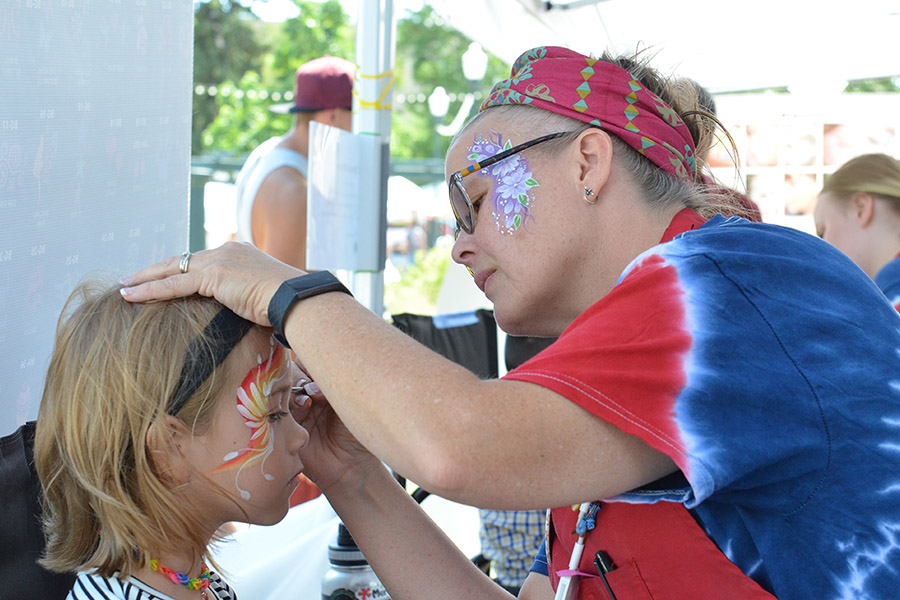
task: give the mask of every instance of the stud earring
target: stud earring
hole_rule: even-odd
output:
[[[584,190],[584,195],[583,197],[584,201],[591,205],[596,204],[597,200],[595,197],[592,201],[591,197],[594,196],[594,192],[591,188],[585,187]]]

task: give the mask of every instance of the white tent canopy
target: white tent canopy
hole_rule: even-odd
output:
[[[446,195],[446,189],[445,185],[439,185],[440,193],[436,194],[433,189],[424,189],[408,179],[402,176],[395,175],[388,178],[387,195],[387,225],[402,225],[430,218],[452,218],[452,213]]]
[[[596,56],[603,51],[630,52],[640,47],[647,48],[656,56],[653,63],[667,73],[692,78],[714,93],[785,86],[834,88],[835,83],[867,78],[900,75],[900,0],[859,0],[847,3],[814,3],[803,0],[755,0],[751,2],[733,2],[726,0],[690,0],[678,3],[664,0],[426,0],[448,23],[510,64],[520,53],[534,46],[558,45]]]

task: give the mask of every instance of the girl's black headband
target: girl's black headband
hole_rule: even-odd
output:
[[[225,359],[252,326],[252,323],[238,316],[229,309],[223,307],[213,318],[199,337],[193,340],[186,351],[178,385],[167,408],[167,413],[175,417],[187,401]]]

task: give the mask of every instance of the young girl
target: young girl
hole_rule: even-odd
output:
[[[303,465],[298,455],[310,436],[290,415],[290,402],[305,381],[283,347],[273,339],[271,330],[250,324],[215,301],[196,297],[137,306],[123,301],[118,289],[95,281],[81,284],[69,299],[61,317],[38,419],[34,457],[45,494],[44,525],[47,544],[43,565],[54,571],[79,573],[69,598],[224,599],[237,597],[219,575],[209,568],[208,547],[221,525],[233,521],[270,525],[283,519]]]

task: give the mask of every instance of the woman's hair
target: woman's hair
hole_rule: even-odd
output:
[[[748,216],[748,211],[738,203],[734,194],[708,181],[698,179],[694,184],[679,179],[662,170],[615,135],[610,133],[614,148],[614,160],[618,159],[622,167],[630,172],[650,206],[661,211],[674,206],[689,207],[707,218],[719,213],[727,215]],[[715,115],[702,103],[704,90],[691,79],[667,79],[648,64],[648,59],[640,56],[613,56],[604,52],[600,60],[616,65],[627,71],[645,87],[673,108],[687,125],[694,142],[699,172],[706,169],[705,158],[720,135],[730,140],[730,136]],[[484,110],[467,124],[463,132],[486,114],[507,116],[535,130],[537,135],[562,131],[572,131],[571,136],[565,136],[535,147],[534,152],[551,154],[594,125],[529,105],[505,104]]]
[[[176,453],[165,420],[166,410],[178,385],[187,349],[201,337],[205,327],[222,307],[216,301],[198,296],[140,305],[124,301],[117,287],[98,281],[81,282],[67,301],[60,318],[36,428],[35,463],[44,490],[44,527],[47,551],[40,564],[59,572],[96,569],[101,575],[126,577],[168,548],[190,548],[205,557],[209,532],[202,524],[203,507],[192,503],[189,495],[166,473],[165,462],[153,459],[156,453]],[[210,428],[216,399],[223,392],[225,360],[189,399],[177,415],[196,435]]]
[[[845,163],[832,174],[826,177],[822,193],[828,192],[833,194],[838,200],[847,201],[857,192],[865,192],[884,200],[890,201],[891,206],[900,214],[900,161],[884,154],[866,154],[854,158]]]

